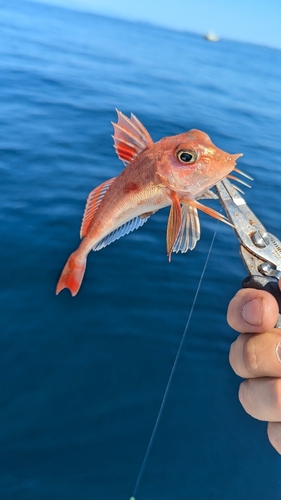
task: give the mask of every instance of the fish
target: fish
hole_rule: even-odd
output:
[[[118,176],[107,180],[90,192],[86,204],[80,231],[81,242],[77,249],[71,254],[64,267],[56,287],[56,295],[66,287],[74,297],[78,293],[85,273],[87,257],[91,250],[98,251],[121,237],[142,226],[151,216],[164,207],[171,206],[167,225],[166,240],[167,254],[170,262],[172,252],[183,252],[194,249],[200,236],[199,210],[223,222],[228,223],[227,218],[213,209],[202,204],[197,200],[217,198],[211,189],[214,185],[235,170],[236,161],[242,154],[230,154],[216,147],[207,134],[195,128],[177,135],[162,138],[158,142],[154,142],[143,124],[131,113],[130,119],[117,110],[118,123],[112,123],[114,130],[114,146],[119,159],[123,161],[125,167]]]

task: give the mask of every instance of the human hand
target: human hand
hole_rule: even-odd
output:
[[[268,437],[273,447],[281,454],[281,329],[274,328],[278,317],[278,306],[276,301],[270,293],[264,291],[249,288],[240,290],[230,302],[227,315],[227,320],[230,326],[241,334],[231,346],[229,358],[231,366],[236,374],[246,379],[241,384],[239,390],[239,399],[246,412],[256,419],[268,422]],[[281,280],[279,280],[279,286],[281,291]]]

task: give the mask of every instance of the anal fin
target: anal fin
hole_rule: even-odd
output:
[[[152,211],[141,214],[139,217],[143,219],[143,218],[147,218],[152,215],[156,213],[158,211],[156,210],[157,211]]]
[[[148,216],[142,218],[139,216],[137,216],[127,222],[111,232],[96,244],[92,249],[93,251],[97,251],[109,245],[120,238],[142,226],[148,219],[150,215],[146,215]]]

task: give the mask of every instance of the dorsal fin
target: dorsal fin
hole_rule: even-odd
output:
[[[125,165],[149,146],[153,144],[153,141],[150,135],[146,129],[136,117],[132,113],[130,119],[124,115],[119,111],[117,109],[118,120],[117,124],[112,122],[114,129],[114,135],[112,136],[114,140],[114,147],[119,158],[123,161]]]
[[[103,197],[112,183],[115,179],[115,177],[106,181],[90,192],[86,204],[82,221],[80,232],[80,237],[83,238],[87,233],[89,227],[93,219],[95,213],[97,209],[100,204]]]

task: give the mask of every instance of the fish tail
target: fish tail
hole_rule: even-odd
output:
[[[80,254],[76,251],[71,254],[64,267],[57,285],[56,290],[56,294],[59,294],[64,288],[68,288],[73,296],[77,294],[80,288],[83,278],[86,266],[86,256],[82,260]]]

